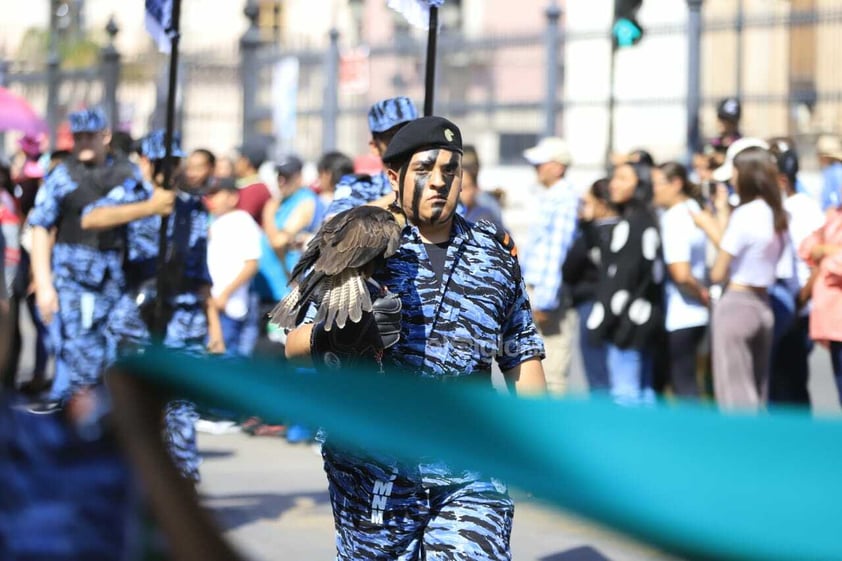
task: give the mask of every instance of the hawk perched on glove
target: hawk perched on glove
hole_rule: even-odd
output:
[[[359,323],[364,312],[372,312],[372,300],[366,281],[398,248],[405,219],[401,212],[396,213],[374,206],[360,206],[338,214],[323,225],[308,245],[303,255],[290,274],[291,292],[279,302],[270,315],[270,322],[290,330],[301,322],[311,301],[319,304],[315,323],[324,322],[324,328],[327,332],[335,325],[342,330],[348,321]]]

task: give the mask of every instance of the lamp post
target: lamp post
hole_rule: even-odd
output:
[[[559,57],[560,43],[559,22],[561,14],[561,9],[555,0],[545,10],[546,22],[546,48],[547,58],[545,107],[544,108],[545,117],[544,136],[549,137],[555,136],[556,128],[557,94],[559,83]]]
[[[240,39],[240,68],[243,91],[242,120],[242,137],[244,144],[255,136],[253,115],[256,104],[258,84],[257,53],[261,43],[260,33],[257,21],[259,14],[259,8],[255,0],[247,0],[244,12],[249,21],[249,26]]]
[[[58,107],[58,93],[60,82],[60,57],[58,49],[58,17],[59,3],[55,0],[49,0],[50,12],[47,63],[47,108],[46,112],[49,129],[49,147],[51,151],[56,149],[57,129],[59,124]]]
[[[120,66],[120,55],[115,46],[114,41],[119,29],[113,16],[111,16],[105,28],[109,38],[108,44],[102,48],[101,56],[103,87],[103,104],[107,114],[109,122],[113,130],[117,129],[119,119],[117,97],[117,89],[119,84]]]
[[[338,104],[338,90],[340,53],[339,52],[339,31],[334,28],[329,31],[330,44],[325,56],[325,83],[322,131],[323,149],[324,153],[336,149],[336,136],[337,120],[339,111]]]
[[[687,119],[686,140],[687,160],[688,164],[692,162],[693,155],[698,150],[700,138],[699,123],[699,114],[701,93],[700,80],[701,26],[701,8],[704,0],[687,0],[688,12],[688,65],[687,88]]]

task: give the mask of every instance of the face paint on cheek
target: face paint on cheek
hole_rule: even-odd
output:
[[[421,220],[420,209],[425,188],[429,178],[429,174],[421,174],[416,171],[413,177],[414,189],[411,202],[411,210],[416,220]],[[427,163],[427,167],[431,167],[436,163],[440,150],[430,150],[418,154],[415,163],[423,162]]]
[[[420,217],[420,208],[422,196],[427,182],[427,176],[416,174],[413,176],[414,188],[412,195],[411,209],[414,217],[418,220]]]
[[[450,197],[454,181],[456,177],[456,173],[450,174],[451,173],[443,174],[444,186],[439,189],[440,194],[444,196],[447,202],[445,204],[434,207],[430,222],[435,223],[449,219],[452,213],[451,211],[443,218],[444,211],[450,203]],[[459,163],[458,158],[458,154],[454,152],[451,155],[450,161],[446,164],[449,169],[454,169]]]

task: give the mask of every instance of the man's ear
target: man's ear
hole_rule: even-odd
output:
[[[381,147],[379,145],[374,139],[370,139],[368,143],[370,150],[371,154],[380,158],[382,155]]]
[[[399,191],[399,172],[390,168],[386,168],[386,173],[391,185],[393,192],[398,193]]]

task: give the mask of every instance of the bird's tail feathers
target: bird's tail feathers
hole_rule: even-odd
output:
[[[296,285],[287,296],[284,297],[275,307],[270,314],[269,322],[285,329],[291,329],[295,327],[297,323],[301,302],[301,293],[298,285]]]
[[[372,304],[370,294],[363,277],[358,269],[349,269],[337,275],[328,279],[326,289],[323,294],[315,322],[325,321],[325,330],[328,331],[335,325],[341,329],[345,327],[349,318],[352,323],[358,323],[362,318],[363,312],[372,312]]]

